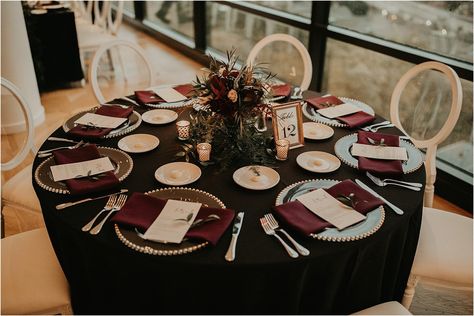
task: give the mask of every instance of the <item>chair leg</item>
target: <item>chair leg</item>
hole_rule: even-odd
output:
[[[411,305],[412,301],[414,297],[415,291],[416,286],[419,280],[419,277],[415,275],[410,274],[407,284],[401,304],[408,310]]]

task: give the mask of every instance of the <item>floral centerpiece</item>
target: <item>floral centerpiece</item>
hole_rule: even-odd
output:
[[[237,58],[234,50],[227,53],[227,62],[220,61],[211,57],[210,65],[202,78],[197,77],[194,86],[198,99],[199,105],[205,109],[191,116],[190,140],[194,148],[199,142],[207,142],[212,144],[212,163],[216,163],[225,168],[232,164],[270,164],[274,161],[274,157],[269,149],[272,139],[257,126],[259,117],[261,123],[266,124],[264,116],[269,110],[269,106],[265,101],[270,89],[267,82],[274,76],[265,73],[262,68],[246,65],[236,69]],[[192,148],[188,144],[188,149]]]

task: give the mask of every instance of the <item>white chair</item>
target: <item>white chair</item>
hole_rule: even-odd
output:
[[[107,53],[110,57],[112,54],[112,49],[117,48],[117,52],[121,67],[122,73],[124,76],[124,80],[127,81],[126,73],[120,52],[120,47],[125,47],[133,50],[145,65],[148,71],[148,76],[146,77],[146,83],[143,83],[143,88],[150,87],[154,79],[154,75],[151,64],[147,57],[143,49],[134,43],[123,40],[115,40],[115,41],[104,44],[96,51],[89,68],[89,80],[95,96],[99,103],[104,103],[106,100],[100,88],[98,74],[98,70],[101,59]],[[128,93],[132,93],[134,91],[127,91],[116,95],[117,98]]]
[[[385,302],[369,308],[360,311],[352,314],[350,315],[412,315],[408,310],[399,303],[395,301],[391,301],[389,302]]]
[[[44,226],[40,204],[32,186],[32,166],[28,165],[4,183],[2,183],[2,201],[1,210],[6,229],[9,234],[16,233]],[[1,166],[2,172],[11,170],[19,166],[25,159],[30,152],[35,155],[36,151],[34,144],[34,131],[33,120],[30,108],[17,87],[6,79],[1,78],[1,83],[2,87],[8,90],[15,99],[14,103],[19,105],[25,119],[25,124],[27,136],[22,148],[18,151],[16,155],[6,162],[2,162]],[[2,102],[2,106],[11,106],[12,102]]]
[[[1,313],[6,314],[37,314],[50,315],[59,314],[68,315],[72,313],[69,291],[69,286],[53,250],[46,230],[42,228],[7,237],[1,240]]]
[[[296,48],[300,55],[303,61],[303,78],[301,84],[299,85],[302,91],[306,91],[309,87],[312,77],[312,63],[311,58],[308,52],[303,44],[299,40],[292,36],[287,34],[283,34],[277,33],[268,36],[259,41],[251,50],[247,59],[247,65],[253,65],[258,54],[263,48],[271,43],[276,42],[286,42],[292,45]]]
[[[434,193],[434,184],[436,180],[436,154],[437,146],[447,138],[452,131],[459,117],[462,104],[462,97],[461,82],[454,70],[448,66],[437,62],[425,62],[412,68],[401,77],[394,90],[391,101],[390,114],[392,122],[401,130],[406,133],[401,123],[399,105],[401,96],[408,83],[423,71],[435,70],[439,71],[446,76],[450,83],[451,93],[451,108],[447,120],[436,135],[426,140],[419,140],[410,135],[412,142],[419,148],[426,149],[425,163],[426,173],[426,183],[422,221],[419,240],[410,276],[402,303],[406,308],[410,306],[414,296],[416,284],[420,278],[426,281],[444,286],[472,288],[472,270],[473,266],[472,257],[473,238],[472,219],[459,215],[432,208]]]

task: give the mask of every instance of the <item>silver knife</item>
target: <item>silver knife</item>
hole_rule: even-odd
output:
[[[366,190],[375,196],[379,198],[387,204],[393,211],[399,215],[403,215],[405,213],[401,209],[390,202],[383,197],[379,194],[373,190],[361,181],[357,179],[355,179],[355,182],[364,189]]]
[[[94,200],[101,199],[108,197],[112,195],[115,195],[128,192],[128,189],[122,189],[118,192],[112,193],[110,194],[92,198],[86,198],[78,201],[72,202],[68,202],[56,205],[56,209],[59,210],[61,210],[68,207],[86,202]]]
[[[236,216],[234,220],[232,231],[232,238],[227,252],[224,258],[228,261],[233,261],[235,258],[235,254],[237,239],[240,232],[244,215],[244,212],[239,212]]]

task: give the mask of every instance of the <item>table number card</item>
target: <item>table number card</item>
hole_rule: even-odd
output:
[[[319,189],[314,191],[307,193],[297,197],[300,202],[313,213],[335,226],[340,230],[359,222],[367,218],[364,215],[345,205],[339,201],[322,189]]]
[[[328,118],[334,118],[343,116],[355,113],[361,111],[361,109],[356,107],[353,105],[345,103],[342,104],[338,105],[337,105],[322,109],[318,109],[317,112],[322,115]]]
[[[112,129],[116,128],[125,122],[128,118],[121,118],[101,115],[93,113],[86,113],[74,122],[76,124],[91,126],[102,128],[112,128]]]
[[[95,175],[105,172],[114,170],[114,167],[108,157],[103,157],[97,159],[74,163],[65,164],[50,166],[53,177],[53,180],[57,182],[60,181],[77,178]]]
[[[187,97],[177,91],[171,87],[167,87],[165,88],[161,88],[153,89],[153,93],[154,92],[160,97],[167,102],[175,102],[187,100]]]
[[[290,149],[304,146],[304,139],[302,115],[301,106],[301,102],[297,101],[298,102],[292,102],[279,105],[273,105],[272,112],[272,121],[275,141],[282,139],[287,139],[290,143]]]
[[[144,238],[149,240],[153,240],[168,243],[180,243],[189,229],[200,209],[202,204],[200,203],[189,202],[174,200],[168,200],[164,207],[159,215],[145,233]]]
[[[401,147],[381,146],[354,143],[352,147],[351,153],[353,156],[357,156],[376,159],[397,160],[407,160],[408,158],[406,148]]]

